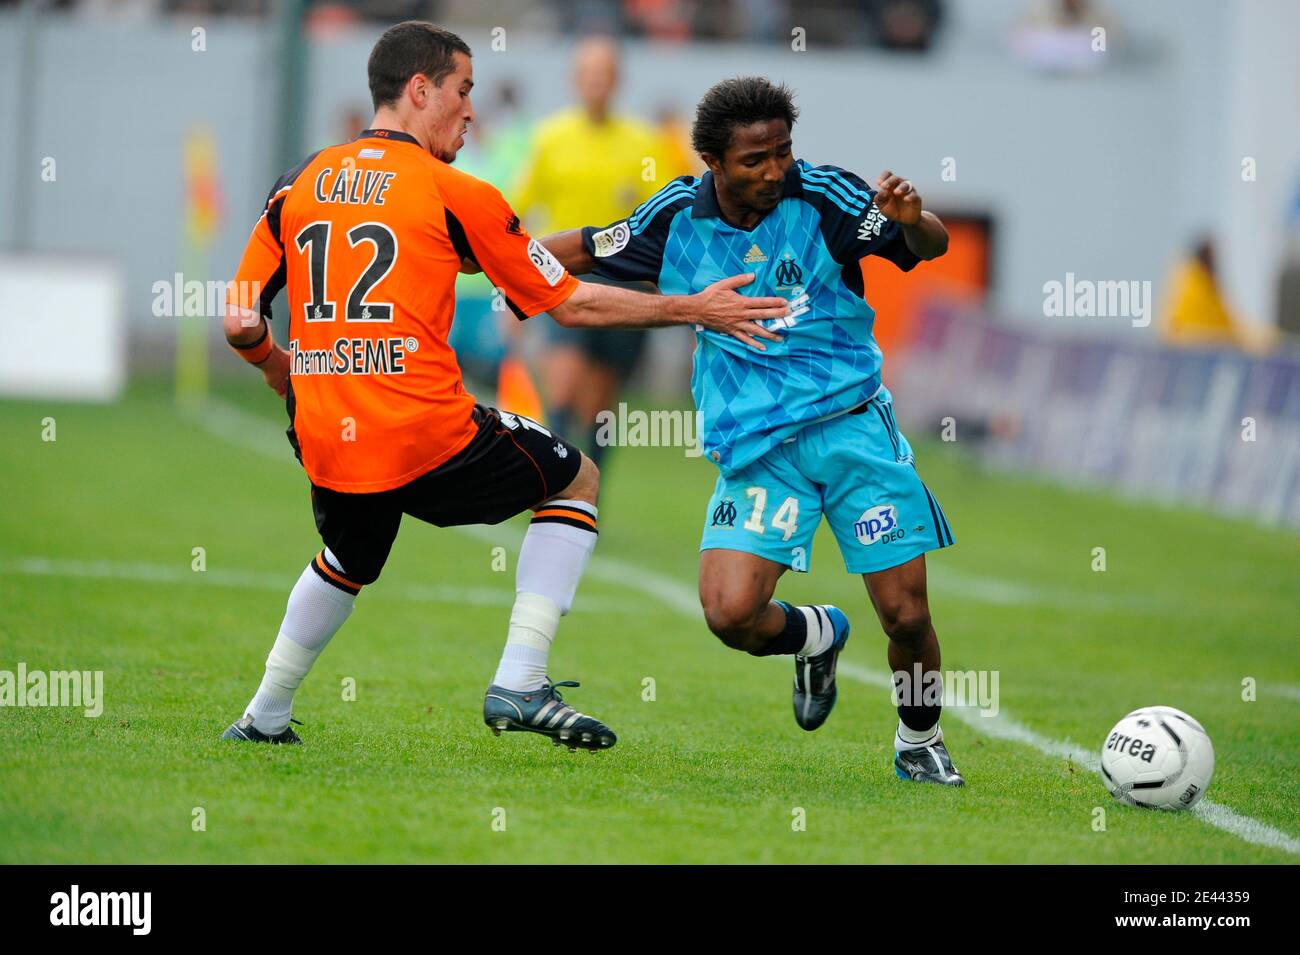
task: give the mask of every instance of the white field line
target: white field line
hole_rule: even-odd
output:
[[[1027,745],[1050,757],[1069,760],[1099,775],[1100,763],[1096,747],[1088,747],[1068,741],[1054,740],[1038,733],[1000,712],[994,716],[984,716],[974,707],[945,707],[944,714],[955,718],[988,737]],[[1300,855],[1300,840],[1252,817],[1241,815],[1226,806],[1203,799],[1192,811],[1193,815],[1248,842]],[[840,661],[836,671],[863,683],[889,691],[891,683],[887,675],[850,662]]]
[[[283,575],[215,568],[200,572],[177,566],[138,562],[73,560],[26,556],[0,559],[0,571],[10,574],[71,578],[125,580],[149,583],[227,587],[274,592],[287,596],[297,580]],[[382,590],[371,591],[373,597],[452,606],[512,607],[514,602],[514,589],[449,585],[416,585],[386,585]],[[632,613],[625,601],[589,597],[582,608],[603,613]]]
[[[1080,610],[1128,610],[1138,612],[1186,615],[1194,612],[1194,608],[1146,597],[1101,593],[1092,593],[1055,587],[1033,586],[981,575],[935,562],[927,568],[930,582],[942,592],[982,603],[998,606],[1065,608]]]
[[[590,559],[586,572],[588,577],[632,589],[657,600],[683,615],[694,619],[700,616],[700,604],[696,594],[677,580],[656,574],[631,563],[597,554]],[[464,525],[452,529],[485,542],[518,548],[523,536],[516,527],[506,526]],[[579,596],[574,605],[586,605],[587,598]]]
[[[1124,595],[1096,594],[1025,585],[936,564],[930,571],[931,581],[943,592],[992,606],[1024,606],[1067,607],[1083,610],[1121,609],[1178,612],[1178,606],[1165,607],[1147,599]],[[266,417],[251,413],[219,399],[210,399],[196,417],[199,425],[216,436],[268,458],[297,465],[283,430]],[[631,565],[607,558],[602,566],[592,566],[589,572],[596,578],[615,583],[623,582],[643,572]],[[520,538],[513,530],[474,526],[450,528],[492,543],[503,543]],[[698,610],[698,601],[692,595],[688,606],[677,599],[679,595],[652,582],[646,586],[655,587],[654,596],[694,615]]]
[[[594,554],[588,566],[588,575],[633,590],[660,601],[685,617],[698,621],[701,615],[697,594],[678,580],[625,561]],[[995,717],[982,717],[979,712],[960,707],[949,707],[946,712],[985,736],[1029,746],[1050,757],[1071,759],[1095,773],[1099,773],[1099,759],[1094,750],[1068,741],[1054,740],[1038,733],[1000,712]],[[1199,819],[1247,842],[1300,855],[1300,839],[1253,818],[1205,798],[1193,809],[1192,814]],[[836,671],[860,683],[885,689],[891,686],[888,675],[848,661],[840,661]],[[519,535],[514,528],[467,526],[454,528],[479,539],[500,543],[503,536],[517,542]],[[1004,602],[1012,595],[1029,591],[1014,584],[995,582],[1002,587],[991,594]],[[240,426],[267,428],[266,419],[231,408],[237,414],[249,420]],[[276,458],[293,461],[292,455],[274,452]],[[252,441],[240,442],[256,451]],[[216,428],[213,433],[223,436]]]

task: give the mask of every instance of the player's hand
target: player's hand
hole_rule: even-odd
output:
[[[911,182],[885,170],[878,178],[876,185],[877,191],[872,200],[885,217],[904,225],[914,225],[920,221],[923,206],[921,198]]]
[[[759,321],[786,317],[789,313],[789,301],[780,297],[752,297],[739,294],[735,289],[752,283],[756,277],[752,272],[721,279],[700,292],[689,297],[695,322],[711,330],[730,335],[747,344],[760,350],[766,349],[757,339],[781,341],[781,336],[758,324]]]
[[[282,398],[286,396],[290,373],[291,362],[289,352],[277,344],[265,360],[256,366],[261,371],[268,386]]]

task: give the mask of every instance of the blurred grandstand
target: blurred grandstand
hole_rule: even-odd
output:
[[[911,429],[939,438],[949,417],[957,444],[997,464],[1125,489],[1154,500],[1191,501],[1300,527],[1300,291],[1300,120],[1295,99],[1300,8],[1286,0],[1173,0],[1136,4],[1033,0],[545,0],[368,0],[311,3],[268,0],[0,0],[0,123],[15,134],[0,147],[0,237],[0,395],[116,399],[131,374],[173,374],[183,400],[202,402],[209,376],[243,371],[224,351],[208,284],[227,280],[271,181],[310,149],[350,136],[370,119],[363,62],[381,28],[403,18],[432,19],[462,34],[475,51],[476,100],[485,139],[507,144],[476,156],[476,172],[493,180],[510,178],[536,121],[569,102],[571,50],[588,33],[618,36],[625,70],[618,108],[681,132],[700,93],[724,75],[761,72],[792,85],[804,112],[794,132],[797,156],[851,168],[870,180],[886,166],[909,177],[954,233],[951,255],[906,277],[872,264],[867,285],[890,381]],[[690,362],[690,332],[656,332],[637,385],[640,394],[681,401]],[[489,311],[491,290],[465,283],[463,299]],[[506,351],[490,334],[479,349],[492,364]],[[1058,310],[1050,302],[1058,285],[1071,300]]]

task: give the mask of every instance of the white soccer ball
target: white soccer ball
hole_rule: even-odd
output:
[[[1114,798],[1127,805],[1174,810],[1190,809],[1203,797],[1210,783],[1214,768],[1213,746],[1203,727],[1189,715],[1172,707],[1154,706],[1136,710],[1124,717],[1108,735],[1101,751],[1101,769],[1106,786]]]

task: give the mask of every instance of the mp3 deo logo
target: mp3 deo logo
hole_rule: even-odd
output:
[[[889,504],[873,506],[865,511],[854,525],[854,532],[861,544],[869,546],[882,541],[886,543],[903,538],[905,532],[898,524],[895,506]]]

